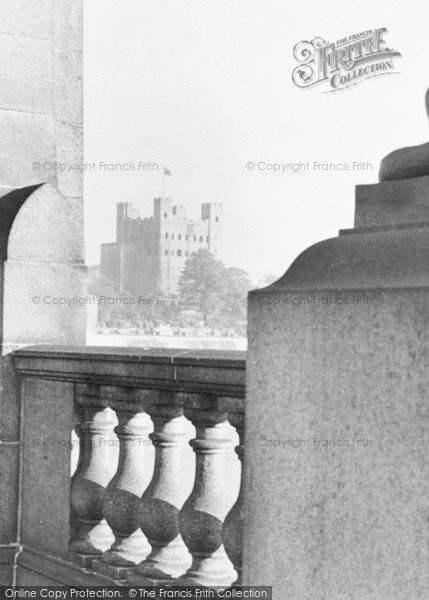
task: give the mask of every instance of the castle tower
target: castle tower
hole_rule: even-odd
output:
[[[222,221],[223,205],[219,203],[204,203],[201,207],[201,217],[203,221],[208,220],[208,250],[215,255],[218,253],[221,228]]]
[[[169,296],[177,294],[180,277],[189,257],[200,250],[205,249],[216,255],[218,251],[222,210],[222,204],[203,204],[201,208],[201,219],[194,220],[187,218],[185,206],[174,205],[171,198],[154,198],[154,217],[142,218],[140,212],[134,209],[130,202],[122,202],[117,204],[117,238],[115,243],[102,244],[101,253],[101,272],[114,284],[117,289],[137,295],[149,295],[160,293]]]
[[[171,268],[174,257],[172,254],[174,252],[172,234],[172,220],[173,214],[171,198],[154,198],[154,216],[155,230],[157,238],[157,243],[158,261],[159,265],[157,279],[157,288],[161,293],[169,295],[171,289]]]
[[[116,239],[118,243],[123,240],[125,236],[124,226],[126,220],[131,212],[132,204],[128,202],[117,203],[117,208],[116,231]]]
[[[140,211],[134,209],[132,203],[128,202],[121,202],[117,204],[117,220],[116,224],[117,238],[117,242],[126,241],[129,235],[129,231],[128,226],[131,220],[135,220],[141,217]]]

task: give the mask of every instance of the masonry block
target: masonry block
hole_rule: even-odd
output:
[[[23,409],[26,416],[24,426],[23,449],[22,529],[21,536],[23,544],[46,551],[56,556],[66,556],[68,552],[70,509],[70,466],[73,399],[73,383],[57,382],[29,378],[24,380],[22,388]]]
[[[46,115],[25,113],[13,111],[0,111],[0,129],[2,133],[0,137],[0,179],[2,184],[14,187],[21,187],[24,181],[26,185],[49,182],[56,183],[56,171],[51,168],[56,159],[55,148],[55,123],[53,117]]]
[[[396,181],[391,181],[369,185],[360,185],[356,187],[356,202],[355,227],[370,227],[395,225],[399,226],[412,223],[429,222],[429,177],[418,177]]]
[[[58,189],[64,196],[71,197],[83,197],[83,172],[78,168],[83,162],[83,126],[57,121],[56,127],[57,153],[58,162],[68,167],[63,170],[59,171],[57,175],[57,181]]]
[[[0,79],[3,83],[0,87],[0,106],[4,109],[15,109],[21,111],[47,114],[51,114],[53,106],[52,55],[52,41],[0,34],[0,54],[3,58],[0,62]]]
[[[19,444],[16,442],[5,442],[0,445],[0,488],[2,492],[0,495],[0,544],[6,544],[16,541],[17,527],[18,484],[19,470]]]
[[[83,33],[82,31],[83,21],[83,5],[82,0],[62,0],[62,2],[53,2],[54,38],[54,46],[56,50],[82,52]]]
[[[63,121],[72,123],[81,124],[83,119],[83,107],[82,84],[83,79],[82,62],[82,57],[80,53],[65,51],[57,51],[55,50],[53,54],[54,66],[54,109],[56,118]]]
[[[36,38],[52,39],[52,0],[15,0],[12,2],[4,1],[0,3],[0,33],[6,33],[18,36],[24,36]]]

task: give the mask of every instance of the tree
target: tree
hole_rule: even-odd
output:
[[[98,304],[98,321],[103,326],[113,323],[117,325],[120,321],[129,321],[134,324],[141,318],[137,307],[130,304],[122,304],[119,300],[125,296],[129,296],[127,292],[120,293],[115,287],[114,283],[108,278],[101,274],[99,266],[93,266],[88,268],[88,293],[96,297]]]
[[[220,314],[222,310],[223,297],[225,293],[227,282],[225,274],[225,268],[222,262],[218,260],[207,250],[202,249],[197,252],[192,254],[186,263],[179,282],[179,296],[182,307],[196,310],[202,313],[206,322],[210,317],[214,318]]]
[[[252,284],[246,272],[238,268],[233,267],[226,269],[227,286],[224,301],[224,314],[228,316],[231,319],[245,321],[247,314],[247,293],[252,288]]]
[[[241,325],[246,317],[246,294],[252,286],[246,272],[235,267],[227,268],[207,250],[200,250],[189,258],[182,273],[179,283],[179,295],[182,308],[193,309],[203,314],[203,318],[207,323],[234,326],[237,322]]]

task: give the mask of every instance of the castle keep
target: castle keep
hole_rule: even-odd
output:
[[[174,205],[171,198],[154,198],[154,213],[152,217],[142,218],[140,212],[132,207],[132,203],[117,203],[117,219],[116,242],[101,244],[101,274],[112,282],[118,290],[138,295],[150,296],[159,293],[167,295],[176,294],[181,273],[189,256],[203,248],[216,255],[218,251],[219,237],[221,222],[222,205],[217,203],[206,203],[201,205],[201,220],[187,219],[185,207],[181,205]]]

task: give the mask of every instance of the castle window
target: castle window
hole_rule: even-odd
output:
[[[216,217],[215,220],[217,222],[219,222],[219,217]]]
[[[173,214],[176,215],[177,213],[177,208],[175,205],[173,208]]]
[[[167,216],[167,213],[164,213],[164,218],[168,217]]]
[[[174,240],[174,234],[172,234],[172,240]]]
[[[168,255],[168,250],[165,250],[165,255]]]
[[[182,251],[179,249],[177,252],[177,256],[182,256]]]
[[[201,236],[200,235],[199,240],[200,243],[203,242],[203,237]]]
[[[169,235],[168,237],[168,233],[165,234],[165,239],[168,239]]]
[[[178,239],[181,240],[182,238],[181,234],[178,234]]]

